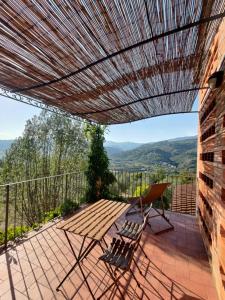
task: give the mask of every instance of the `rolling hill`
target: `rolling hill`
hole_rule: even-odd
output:
[[[183,169],[196,170],[197,141],[197,137],[195,136],[193,137],[184,137],[163,141],[152,143],[142,144],[138,143],[126,142],[119,143],[119,142],[106,141],[104,145],[107,151],[110,160],[111,168],[122,169],[153,169],[157,166],[162,166],[168,169]],[[0,140],[0,160],[6,151],[12,144],[13,140]]]
[[[142,143],[126,142],[119,142],[109,141],[105,141],[104,146],[108,154],[108,156],[115,155],[123,152],[126,151],[132,150],[142,145]]]
[[[4,156],[5,152],[9,149],[14,140],[0,140],[0,159]]]
[[[112,168],[120,169],[141,168],[145,169],[152,168],[156,166],[163,166],[170,169],[183,169],[196,170],[197,141],[197,137],[189,137],[187,138],[181,138],[153,143],[144,144],[132,150],[122,152],[109,155],[110,160]]]

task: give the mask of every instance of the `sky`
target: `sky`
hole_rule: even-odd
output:
[[[192,114],[181,114],[157,117],[131,123],[120,125],[112,125],[108,127],[108,131],[106,135],[106,140],[118,142],[128,142],[126,141],[144,143],[170,139],[180,137],[197,135],[198,113]],[[27,120],[40,113],[40,109],[0,96],[0,139],[13,139],[21,136]],[[193,105],[193,110],[197,110],[197,99]]]

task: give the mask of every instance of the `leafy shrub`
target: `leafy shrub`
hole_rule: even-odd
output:
[[[7,240],[14,240],[15,238],[23,236],[26,233],[32,229],[31,227],[27,226],[16,226],[15,228],[12,226],[11,225],[8,229],[7,234]],[[5,233],[0,230],[0,244],[3,244],[5,239]]]
[[[74,202],[69,199],[67,199],[61,206],[51,211],[44,214],[43,217],[42,222],[45,223],[50,221],[57,217],[62,216],[60,215],[64,216],[73,213],[79,206],[79,204]],[[17,227],[10,226],[8,229],[7,236],[7,240],[13,240],[17,238],[17,237],[21,237],[27,232],[40,227],[40,223],[33,223],[32,226],[15,226]],[[5,234],[1,229],[0,231],[0,245],[4,243],[5,239]]]
[[[171,189],[166,189],[166,191],[164,193],[163,197],[163,201],[164,209],[167,210],[170,208],[170,204],[172,199],[172,193]],[[162,208],[162,204],[160,198],[158,201],[154,202],[153,207],[161,209]]]
[[[49,212],[45,213],[44,217],[44,221],[47,222],[53,220],[55,218],[60,216],[61,214],[60,207],[57,208]]]
[[[172,199],[172,193],[171,189],[166,189],[165,193],[164,191],[163,199],[164,209],[166,210],[170,208],[170,204]],[[137,197],[144,196],[148,193],[149,189],[149,185],[147,184],[142,184],[142,186],[137,186],[136,190],[134,192],[134,197]],[[162,204],[160,198],[158,201],[154,202],[153,207],[157,208],[161,208]]]
[[[149,184],[144,183],[141,185],[137,186],[133,194],[134,197],[138,197],[143,196],[147,193],[149,188]]]
[[[62,216],[65,216],[70,214],[74,212],[79,206],[79,204],[69,199],[66,199],[61,205],[59,209],[60,212]]]

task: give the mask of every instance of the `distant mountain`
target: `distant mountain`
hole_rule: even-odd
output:
[[[120,168],[124,169],[133,168],[145,168],[143,169],[151,168],[155,166],[163,166],[166,168],[173,169],[177,168],[182,169],[196,170],[197,141],[197,137],[193,136],[195,137],[181,138],[153,143],[144,144],[132,150],[110,155],[109,156],[111,163],[111,167],[119,169]]]
[[[110,147],[112,146],[106,147],[105,145],[105,148],[109,157],[113,155],[119,154],[120,153],[125,151],[121,150],[121,148],[117,147]]]
[[[107,148],[112,148],[117,149],[121,151],[127,151],[132,150],[142,145],[143,145],[143,143],[127,142],[119,142],[109,141],[105,141],[104,146]]]
[[[171,141],[177,141],[184,140],[188,140],[196,138],[197,140],[197,136],[188,136],[184,137],[180,137],[168,140]]]
[[[9,149],[14,140],[0,140],[0,159],[4,156],[5,152]]]

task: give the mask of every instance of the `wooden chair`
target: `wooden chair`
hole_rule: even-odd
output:
[[[139,198],[133,199],[132,206],[126,214],[127,215],[135,214],[140,213],[143,215],[145,214],[146,210],[152,209],[157,213],[154,215],[148,216],[148,220],[147,223],[150,227],[151,229],[151,224],[149,223],[149,219],[156,217],[161,217],[169,224],[168,228],[153,233],[158,234],[169,230],[173,230],[174,226],[170,223],[169,219],[166,217],[164,207],[163,199],[163,195],[166,189],[170,184],[171,183],[160,183],[158,184],[152,184],[149,189],[148,194]],[[161,211],[153,206],[154,202],[158,201],[156,200],[161,200]],[[126,232],[128,228],[126,227],[128,226],[130,227],[135,225],[128,222],[127,223],[123,225],[124,229],[123,233],[127,234]]]
[[[127,220],[125,221],[120,230],[117,231],[117,233],[123,240],[123,238],[127,238],[128,240],[135,241],[139,238],[139,233],[144,230],[148,222],[149,214],[150,214],[151,206],[149,209],[145,210],[144,215],[144,219],[142,224],[138,223]],[[138,245],[145,256],[145,257],[149,259],[142,246],[141,247],[141,243],[138,244]],[[117,229],[119,228],[116,225]]]
[[[137,263],[134,258],[134,254],[140,244],[142,233],[147,224],[148,214],[144,217],[144,221],[136,231],[136,238],[130,242],[125,242],[124,240],[113,238],[111,243],[108,249],[103,249],[102,245],[103,255],[99,257],[99,261],[100,260],[104,262],[109,273],[113,281],[113,283],[106,288],[103,292],[98,298],[99,299],[109,290],[115,285],[118,289],[121,295],[121,299],[125,299],[119,287],[119,280],[124,276],[126,272],[130,272],[131,275],[135,280],[139,288],[142,289],[140,284],[136,277],[131,269],[132,260],[141,274],[142,274],[140,269]],[[117,277],[117,272],[119,274]]]

